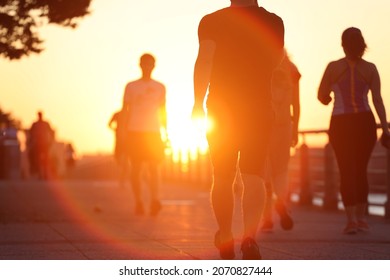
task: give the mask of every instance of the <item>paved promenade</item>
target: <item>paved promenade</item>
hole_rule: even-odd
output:
[[[216,228],[209,202],[208,190],[200,190],[193,187],[169,184],[165,184],[161,191],[163,207],[157,218],[149,215],[137,216],[133,215],[133,201],[129,186],[121,188],[113,181],[63,181],[49,183],[34,181],[32,182],[0,182],[0,259],[11,260],[85,260],[124,260],[128,259],[145,260],[217,260],[219,256],[213,244],[213,238]],[[283,231],[277,222],[273,233],[259,233],[258,238],[263,259],[272,260],[337,260],[342,259],[365,260],[390,260],[390,222],[380,217],[369,217],[369,222],[372,226],[371,232],[348,236],[341,234],[344,223],[343,212],[326,212],[315,207],[294,206],[292,212],[295,222],[295,228],[289,232]],[[241,228],[238,198],[234,232],[237,237],[236,256],[240,258],[239,248]]]

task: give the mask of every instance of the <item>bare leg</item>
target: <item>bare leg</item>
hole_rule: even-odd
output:
[[[287,202],[287,197],[288,177],[288,173],[287,169],[282,171],[273,177],[274,186],[274,190],[278,198],[282,200],[284,203]]]
[[[356,211],[357,225],[357,229],[361,231],[370,231],[370,228],[366,220],[367,208],[367,203],[361,203],[356,206]]]
[[[234,207],[233,184],[234,178],[234,174],[230,174],[232,175],[226,177],[218,176],[214,176],[212,189],[211,194],[211,200],[213,209],[219,228],[219,234],[220,242],[223,243],[232,239],[232,220]]]
[[[266,193],[263,179],[259,176],[255,175],[242,174],[244,185],[244,189],[242,199],[242,204],[244,227],[244,239],[249,237],[255,240],[258,227],[261,218],[264,210]]]
[[[365,203],[361,203],[363,204],[358,204],[356,207],[356,217],[358,221],[365,221],[366,219],[367,204]]]
[[[141,197],[141,182],[140,178],[141,174],[141,163],[139,162],[132,162],[131,165],[131,170],[130,179],[133,192],[136,205],[136,206],[135,210],[136,214],[143,214],[144,210],[143,209],[143,205]]]
[[[160,180],[159,171],[159,167],[157,163],[149,163],[149,176],[150,174],[149,183],[149,192],[151,201],[150,206],[150,214],[153,216],[157,215],[161,209],[161,203],[159,197],[159,190]]]
[[[122,155],[119,160],[119,166],[120,170],[119,179],[119,185],[120,187],[124,187],[125,185],[125,181],[127,173],[128,167],[127,157],[124,155]]]
[[[274,190],[276,194],[277,198],[275,205],[276,212],[279,214],[281,227],[285,230],[290,230],[294,227],[294,223],[289,213],[287,205],[289,201],[288,198],[288,174],[287,169],[281,171],[273,177],[274,179]]]
[[[158,165],[159,164],[151,163],[149,165],[149,176],[150,174],[149,183],[149,187],[151,200],[154,201],[159,200],[159,189],[160,181],[159,183],[160,178],[159,173],[159,169]]]
[[[272,216],[273,210],[272,212],[273,204],[273,187],[271,183],[265,183],[266,193],[266,201],[264,209],[263,220],[265,221],[272,222]]]
[[[357,227],[356,210],[356,206],[346,206],[345,209],[346,216],[347,220],[347,224],[343,231],[344,234],[355,234],[357,231]]]
[[[349,223],[356,223],[356,206],[347,206],[346,208],[345,206],[345,211],[348,224]]]

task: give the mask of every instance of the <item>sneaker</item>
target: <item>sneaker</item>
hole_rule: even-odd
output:
[[[356,234],[357,232],[357,224],[353,222],[348,222],[346,226],[343,231],[343,234],[350,234],[348,235]]]
[[[261,227],[261,231],[266,232],[271,232],[273,229],[273,221],[269,219],[265,219]]]
[[[232,237],[229,241],[222,243],[220,236],[220,232],[218,230],[217,233],[215,235],[214,243],[217,248],[218,248],[220,253],[220,257],[225,260],[231,260],[235,258],[234,245],[234,240]]]
[[[161,210],[162,206],[160,202],[156,200],[151,203],[150,213],[152,216],[156,216],[159,212]]]
[[[367,223],[367,222],[360,220],[356,223],[357,231],[368,232],[370,231],[370,228],[368,224]]]
[[[242,255],[242,259],[245,260],[261,260],[262,258],[260,253],[259,248],[257,244],[254,239],[247,237],[242,243],[241,247]]]
[[[278,202],[275,206],[275,208],[280,217],[280,223],[281,227],[285,230],[290,230],[293,228],[294,224],[294,223],[284,204],[280,202]]]

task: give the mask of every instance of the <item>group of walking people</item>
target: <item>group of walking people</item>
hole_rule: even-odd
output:
[[[194,69],[194,104],[191,116],[195,119],[208,117],[212,122],[214,127],[206,133],[213,170],[213,183],[211,191],[211,202],[217,225],[214,241],[222,259],[232,259],[236,258],[235,243],[240,239],[242,259],[261,259],[257,235],[262,220],[262,230],[269,230],[273,227],[272,203],[274,202],[283,229],[290,230],[295,226],[287,206],[288,164],[291,148],[298,143],[298,127],[300,114],[299,85],[301,74],[289,58],[284,43],[284,23],[280,17],[259,6],[256,0],[231,0],[230,6],[206,15],[201,19],[198,29],[199,47]],[[341,42],[345,57],[329,63],[321,80],[318,92],[318,100],[326,106],[334,99],[329,131],[330,143],[334,149],[340,172],[340,190],[347,218],[343,233],[352,234],[370,229],[365,217],[368,194],[367,165],[377,139],[375,118],[369,105],[368,94],[371,90],[372,100],[382,128],[382,142],[387,148],[390,136],[385,109],[381,95],[379,74],[375,65],[362,58],[366,49],[366,44],[359,28],[351,27],[343,32]],[[147,54],[141,57],[140,65],[143,73],[140,79],[126,85],[122,111],[112,117],[110,124],[117,122],[117,132],[125,135],[123,143],[117,142],[117,149],[126,149],[125,158],[117,156],[119,162],[130,160],[130,179],[135,197],[135,213],[144,214],[144,207],[140,192],[140,178],[142,161],[147,163],[150,176],[150,211],[154,216],[162,208],[158,196],[158,165],[162,158],[164,146],[159,128],[166,128],[165,87],[150,77],[156,60]],[[234,184],[239,174],[243,185],[242,200],[243,236],[239,238],[233,236],[232,225],[234,206]],[[118,128],[123,119],[123,132]]]
[[[194,71],[194,87],[195,103],[193,109],[193,116],[204,116],[207,109],[207,117],[213,120],[214,128],[207,134],[214,173],[211,201],[218,227],[215,237],[215,244],[223,259],[235,259],[235,239],[232,232],[232,218],[234,206],[232,184],[235,179],[237,160],[244,187],[242,198],[242,207],[244,230],[241,240],[242,259],[261,259],[257,238],[257,231],[265,209],[266,195],[265,182],[272,182],[275,190],[283,186],[276,204],[283,228],[290,229],[293,223],[282,203],[286,190],[286,175],[275,177],[282,170],[286,170],[287,153],[281,151],[288,146],[280,142],[296,144],[299,115],[299,108],[290,115],[291,109],[288,105],[283,112],[278,110],[278,94],[275,85],[279,77],[279,68],[283,66],[284,48],[284,26],[282,18],[258,6],[257,0],[231,0],[231,6],[214,12],[203,17],[198,27],[199,49]],[[330,142],[334,149],[340,172],[340,190],[347,217],[344,233],[350,234],[370,230],[365,218],[368,195],[367,165],[376,140],[376,123],[368,101],[368,92],[371,91],[373,103],[381,125],[383,142],[386,147],[390,133],[381,94],[379,74],[374,64],[366,61],[362,58],[367,46],[360,30],[353,27],[345,30],[342,36],[342,47],[346,56],[341,59],[330,63],[327,67],[319,87],[318,98],[325,106],[331,102],[333,93],[334,107],[330,123],[329,134]],[[298,82],[300,75],[293,66],[290,77],[295,84],[293,92],[299,92]],[[289,122],[293,137],[285,137],[286,132],[282,132],[280,120]],[[299,103],[299,94],[292,94],[291,105]],[[283,118],[284,114],[289,115],[290,120]]]

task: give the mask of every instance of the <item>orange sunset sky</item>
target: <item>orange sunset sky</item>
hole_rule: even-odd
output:
[[[105,153],[113,151],[114,133],[106,126],[112,114],[120,108],[125,84],[140,77],[139,56],[146,52],[154,54],[157,60],[153,77],[167,85],[168,119],[173,144],[180,145],[191,144],[195,138],[188,129],[193,98],[192,82],[193,68],[198,49],[197,28],[200,19],[206,14],[231,4],[229,0],[92,0],[90,15],[81,20],[78,28],[73,30],[52,26],[42,27],[40,31],[45,43],[45,52],[16,61],[0,60],[0,108],[22,122],[23,127],[28,128],[36,118],[36,111],[42,110],[45,117],[56,130],[57,139],[61,141],[72,141],[78,154]],[[343,56],[341,45],[341,33],[346,27],[355,26],[361,29],[368,45],[368,50],[364,58],[376,64],[382,78],[382,93],[386,108],[390,112],[390,37],[388,33],[390,4],[388,0],[361,1],[349,0],[332,0],[324,1],[302,0],[289,1],[275,0],[259,0],[259,4],[283,18],[286,31],[285,41],[289,54],[301,72],[301,114],[300,129],[322,129],[327,128],[332,106],[324,107],[316,99],[318,85],[327,63]]]

